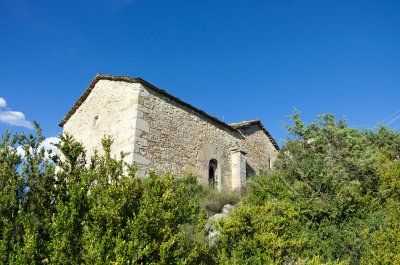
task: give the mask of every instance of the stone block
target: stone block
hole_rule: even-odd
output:
[[[135,153],[134,152],[132,156],[133,158],[133,163],[139,165],[146,165],[146,166],[150,165],[150,160],[146,158],[139,154]]]
[[[142,119],[137,118],[137,120],[136,118],[133,124],[133,129],[140,130],[143,132],[149,132],[149,126],[148,122]]]

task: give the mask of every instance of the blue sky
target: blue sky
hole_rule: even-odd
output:
[[[55,136],[61,132],[58,123],[89,84],[96,73],[140,77],[228,123],[259,118],[279,143],[287,137],[282,122],[287,122],[295,107],[301,111],[305,120],[310,121],[319,113],[334,113],[338,118],[346,117],[351,126],[370,129],[383,121],[395,129],[400,129],[400,0],[372,1],[283,0],[279,1],[235,0],[82,0],[78,1],[22,0],[0,0],[0,97],[5,100],[0,100],[0,132],[10,129],[29,132],[32,120],[40,122],[46,136]]]

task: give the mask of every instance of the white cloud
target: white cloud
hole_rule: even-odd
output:
[[[16,126],[21,126],[29,129],[33,129],[34,128],[33,124],[25,119],[25,115],[21,112],[15,111],[0,111],[0,122],[1,122]]]
[[[0,122],[1,122],[16,126],[21,126],[29,129],[33,129],[34,128],[33,124],[25,119],[25,115],[21,112],[8,110],[6,101],[4,98],[0,97],[0,109],[4,109],[5,108],[7,110],[0,110]]]
[[[0,97],[0,108],[5,108],[7,106],[6,102],[4,98]]]
[[[49,156],[47,152],[47,150],[51,150],[52,151],[51,155],[54,156],[52,155],[60,154],[60,152],[57,147],[56,147],[52,144],[56,144],[59,143],[60,139],[56,137],[49,137],[45,139],[44,139],[42,143],[40,144],[39,149],[43,148],[46,150],[45,154],[46,158],[49,158]],[[22,146],[18,146],[16,150],[17,150],[17,154],[21,156],[24,159],[26,155],[26,153]],[[30,153],[34,152],[33,151],[32,148],[29,152]]]
[[[24,150],[22,147],[23,146],[18,146],[16,149],[18,155],[22,157],[20,158],[23,158],[24,160],[26,152]]]
[[[60,139],[56,137],[48,137],[41,143],[40,148],[43,147],[47,150],[51,150],[53,155],[59,154],[60,152],[57,147],[54,146],[54,144],[56,144],[60,142]]]

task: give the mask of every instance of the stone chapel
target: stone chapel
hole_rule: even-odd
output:
[[[126,154],[125,161],[136,164],[138,169],[137,176],[146,176],[151,171],[161,174],[170,173],[177,175],[188,173],[193,173],[198,176],[201,182],[214,186],[219,190],[233,190],[240,189],[247,177],[258,173],[262,170],[271,168],[276,158],[279,147],[270,134],[259,120],[246,121],[232,124],[228,124],[185,102],[140,78],[133,78],[122,76],[114,76],[98,74],[62,120],[60,124],[64,132],[71,134],[86,147],[88,156],[92,156],[95,149],[101,150],[101,140],[105,135],[109,135],[113,138],[112,155],[118,157],[122,151]]]

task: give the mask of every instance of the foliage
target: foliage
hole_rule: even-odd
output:
[[[395,209],[399,209],[400,165],[398,155],[400,144],[400,134],[382,126],[375,131],[364,131],[348,127],[343,120],[336,121],[332,115],[319,116],[316,121],[308,125],[301,121],[297,113],[293,117],[294,124],[287,127],[291,137],[280,151],[274,170],[266,175],[253,178],[247,183],[250,191],[241,206],[228,218],[220,223],[220,235],[217,247],[219,251],[218,260],[223,263],[250,264],[284,263],[309,264],[332,263],[353,264],[376,264],[380,262],[387,264],[395,264],[399,262],[400,242],[398,238],[400,217]]]
[[[86,166],[84,147],[69,135],[60,135],[60,143],[56,145],[63,155],[50,158],[44,149],[39,147],[43,137],[37,125],[37,136],[13,135],[9,132],[2,136],[0,152],[1,159],[0,166],[0,264],[150,264],[192,264],[211,263],[211,255],[200,227],[205,223],[205,215],[200,203],[200,195],[203,189],[194,176],[187,176],[177,179],[171,176],[159,177],[153,174],[149,178],[141,179],[135,176],[136,168],[120,160],[112,159],[110,154],[112,139],[106,136],[102,141],[104,155],[95,154],[90,163]],[[22,148],[26,153],[22,158],[17,151]]]
[[[7,132],[0,138],[0,264],[396,264],[400,262],[400,134],[385,127],[374,130],[361,130],[348,127],[343,120],[336,121],[332,115],[322,115],[312,124],[305,124],[296,113],[292,125],[287,127],[291,136],[280,151],[274,169],[249,180],[247,184],[247,195],[241,200],[239,193],[227,192],[219,193],[198,183],[195,176],[189,175],[180,178],[152,174],[147,178],[137,178],[135,166],[124,162],[125,153],[120,161],[111,157],[112,138],[106,136],[102,139],[103,149],[87,160],[84,146],[69,135],[61,135],[58,147],[62,154],[58,156],[47,153],[40,145],[44,139],[36,123],[36,136]],[[219,230],[211,241],[206,234],[207,218],[229,203],[239,205],[232,213],[214,225]]]
[[[208,214],[208,215],[212,215],[221,212],[224,206],[228,204],[232,205],[236,205],[240,200],[240,193],[235,191],[218,191],[215,189],[211,187],[206,187],[203,193],[202,203],[204,208]]]

